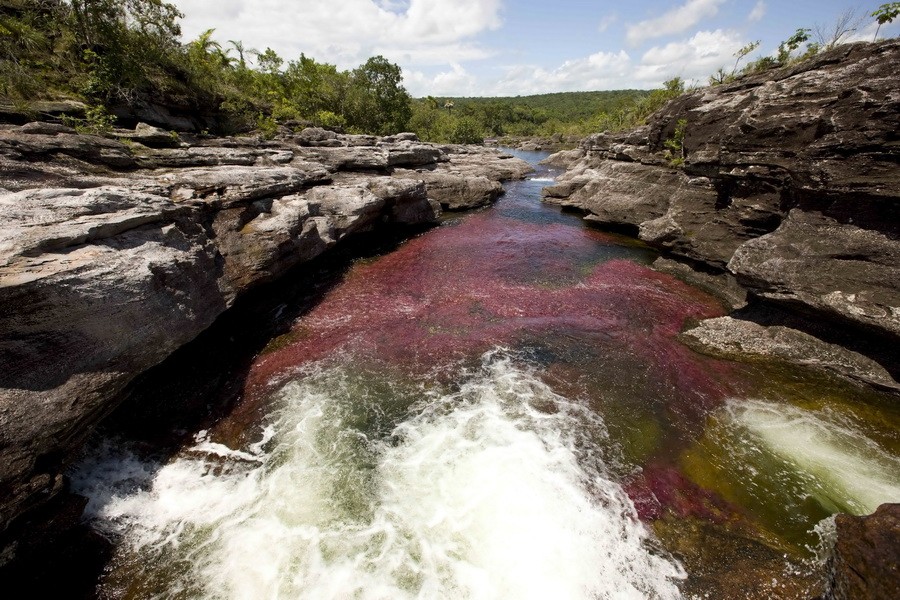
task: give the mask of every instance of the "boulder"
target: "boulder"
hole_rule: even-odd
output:
[[[883,233],[842,223],[818,213],[794,209],[775,232],[746,242],[738,248],[728,266],[740,283],[754,294],[772,302],[800,308],[805,311],[836,321],[848,323],[885,334],[900,342],[900,241]]]
[[[52,161],[55,155],[61,154],[87,162],[115,169],[131,169],[137,166],[128,147],[121,142],[94,135],[80,135],[57,130],[51,133],[34,133],[11,130],[0,131],[0,156],[17,161]]]
[[[897,598],[900,593],[900,504],[883,504],[871,515],[860,517],[843,514],[835,516],[836,539],[827,570],[828,575],[824,599],[829,600],[854,600],[858,599],[885,600]]]
[[[863,383],[892,392],[900,392],[900,386],[880,364],[869,358],[838,345],[824,342],[811,335],[783,326],[765,326],[749,321],[726,316],[702,321],[699,325],[682,333],[678,339],[697,351],[714,356],[741,360],[778,359],[794,364],[830,372],[850,380]]]
[[[155,148],[172,148],[180,146],[180,139],[176,132],[172,132],[144,123],[138,123],[133,130],[116,130],[113,135],[120,139],[128,140],[139,143],[145,146]]]
[[[296,163],[291,166],[267,167],[215,167],[204,169],[188,169],[158,174],[155,178],[167,191],[169,196],[177,201],[206,204],[225,207],[254,200],[291,194],[311,185],[323,183],[329,180],[329,173],[320,165],[307,163],[302,165]]]
[[[456,173],[441,171],[427,171],[419,172],[404,170],[397,170],[394,175],[405,178],[417,177],[423,180],[427,188],[428,196],[439,203],[442,208],[448,210],[458,210],[469,209],[489,205],[503,194],[504,190],[500,183],[483,176],[467,176]]]

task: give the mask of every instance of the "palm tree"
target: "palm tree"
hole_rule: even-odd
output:
[[[253,52],[252,50],[248,50],[244,45],[242,41],[238,40],[228,40],[228,42],[234,49],[238,54],[238,60],[240,68],[244,69],[246,68],[245,53]]]

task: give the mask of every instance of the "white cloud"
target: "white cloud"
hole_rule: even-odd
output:
[[[767,11],[767,3],[763,0],[759,0],[755,5],[750,13],[747,20],[751,23],[755,23],[761,21],[765,15]]]
[[[635,72],[635,79],[657,87],[665,80],[677,75],[687,80],[698,80],[704,83],[708,76],[721,67],[734,62],[734,53],[742,47],[745,43],[737,32],[728,30],[699,31],[689,39],[652,48],[644,54]]]
[[[458,63],[450,63],[450,71],[442,71],[431,77],[420,71],[410,71],[404,73],[404,84],[413,97],[423,97],[427,95],[438,96],[470,96],[479,95],[481,92],[477,78],[466,71],[464,67]]]
[[[598,32],[602,33],[608,30],[609,27],[618,21],[618,15],[613,14],[605,17],[601,20],[598,26]]]
[[[635,45],[650,39],[681,33],[688,30],[702,20],[716,15],[720,6],[726,0],[687,0],[684,4],[665,13],[658,17],[646,20],[630,26],[627,31],[626,38],[629,44]]]
[[[503,77],[485,91],[490,95],[524,95],[568,91],[586,91],[617,88],[621,82],[628,78],[632,65],[631,57],[623,50],[616,53],[599,52],[584,58],[566,61],[556,69],[550,70],[535,65],[518,65],[505,67]]]
[[[501,0],[219,0],[172,0],[186,16],[182,23],[185,39],[192,39],[209,27],[216,27],[214,38],[222,42],[231,39],[243,41],[246,46],[260,49],[271,47],[284,57],[293,58],[303,52],[321,61],[334,63],[343,68],[356,66],[374,54],[383,53],[389,60],[411,64],[438,64],[486,57],[489,53],[469,40],[477,35],[501,27]]]

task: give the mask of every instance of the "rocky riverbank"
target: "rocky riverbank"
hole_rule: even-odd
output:
[[[502,193],[501,180],[521,178],[532,169],[526,162],[489,148],[423,144],[412,134],[378,138],[311,129],[267,141],[254,138],[214,138],[177,135],[145,125],[104,136],[84,135],[58,124],[34,123],[0,128],[0,331],[0,533],[24,513],[54,496],[65,484],[62,471],[97,423],[117,405],[128,383],[201,333],[248,291],[271,281],[359,233],[436,224],[442,209],[462,209],[488,204]],[[2,558],[7,561],[13,553],[4,548]]]
[[[900,151],[900,88],[895,71],[900,55],[900,41],[844,45],[797,65],[742,78],[730,84],[701,89],[674,100],[653,116],[647,126],[620,134],[595,134],[584,141],[579,149],[554,155],[550,161],[569,168],[557,183],[544,191],[546,201],[583,211],[587,221],[632,234],[665,253],[657,266],[715,292],[735,311],[729,318],[701,324],[685,337],[697,350],[746,358],[767,356],[841,373],[852,379],[896,391],[899,372],[895,350],[900,337]],[[684,131],[683,142],[675,137],[680,122]]]
[[[692,324],[680,338],[698,352],[744,360],[778,360],[839,375],[854,383],[900,394],[897,351],[900,335],[900,91],[895,69],[900,59],[900,40],[842,46],[794,66],[743,78],[729,84],[697,90],[671,102],[651,118],[647,126],[620,134],[599,133],[586,139],[578,149],[557,153],[548,161],[568,171],[544,191],[545,201],[582,211],[587,221],[636,236],[665,254],[654,265],[718,295],[733,312],[728,316]],[[837,516],[837,542],[829,571],[826,598],[894,597],[899,583],[895,555],[898,547],[897,504],[884,506],[872,518]]]

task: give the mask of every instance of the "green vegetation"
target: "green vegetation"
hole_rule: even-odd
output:
[[[274,135],[279,125],[295,121],[376,134],[395,133],[408,128],[412,101],[403,86],[400,68],[377,55],[349,72],[301,55],[298,60],[286,62],[269,47],[260,53],[232,39],[225,48],[208,29],[195,40],[181,44],[178,19],[182,16],[174,6],[161,0],[0,0],[0,99],[22,107],[32,100],[66,97],[80,99],[92,107],[83,122],[73,123],[87,129],[101,130],[111,125],[110,111],[150,98],[164,105],[200,109],[231,130],[257,129],[265,136]]]
[[[883,4],[875,11],[870,15],[875,18],[878,24],[873,40],[876,40],[879,32],[882,25],[893,22],[894,19],[900,16],[900,2],[893,2]]]
[[[670,100],[684,94],[685,84],[681,78],[677,77],[665,82],[664,88],[650,91],[628,90],[560,93],[530,96],[491,98],[453,98],[439,100],[431,96],[414,102],[409,128],[425,140],[456,143],[472,143],[487,137],[513,136],[526,137],[582,136],[601,131],[621,131],[645,124],[647,118]]]
[[[737,60],[730,73],[723,67],[709,77],[709,85],[715,85],[731,82],[745,75],[763,72],[770,69],[798,63],[814,56],[820,52],[834,48],[854,32],[860,29],[867,16],[859,14],[855,8],[850,8],[840,14],[831,25],[816,24],[813,28],[798,28],[793,35],[779,44],[777,54],[773,56],[763,56],[745,66],[741,71],[736,71],[740,61],[759,47],[759,42],[750,43],[734,54]],[[877,38],[881,26],[891,22],[900,15],[900,2],[891,2],[883,4],[869,15],[878,23],[873,41]],[[805,43],[805,49],[798,53]],[[811,36],[815,41],[810,42]]]
[[[688,123],[687,119],[680,119],[676,122],[676,126],[672,138],[668,139],[663,143],[666,150],[666,157],[670,164],[675,167],[682,166],[685,160],[684,142]]]
[[[33,100],[71,98],[84,101],[89,107],[84,117],[67,121],[82,131],[105,132],[116,122],[112,115],[146,100],[203,114],[224,131],[256,131],[264,137],[273,137],[282,126],[296,128],[312,125],[383,135],[411,129],[426,141],[476,143],[487,137],[513,136],[526,137],[582,136],[599,131],[618,131],[644,124],[648,116],[685,91],[684,82],[677,77],[666,82],[662,89],[562,93],[506,98],[411,98],[402,85],[401,69],[379,55],[356,68],[345,72],[301,54],[297,60],[285,60],[269,47],[261,51],[246,47],[240,40],[217,41],[212,28],[188,43],[181,43],[178,8],[162,0],[0,0],[0,101],[26,109]],[[730,72],[723,66],[709,80],[713,85],[804,59],[835,44],[858,26],[854,11],[847,11],[831,29],[816,26],[817,43],[808,43],[813,30],[801,28],[780,45],[776,56],[763,56],[738,70],[742,61],[760,47],[757,40],[738,50]],[[883,4],[872,15],[880,25],[892,22],[900,13],[900,1]]]

